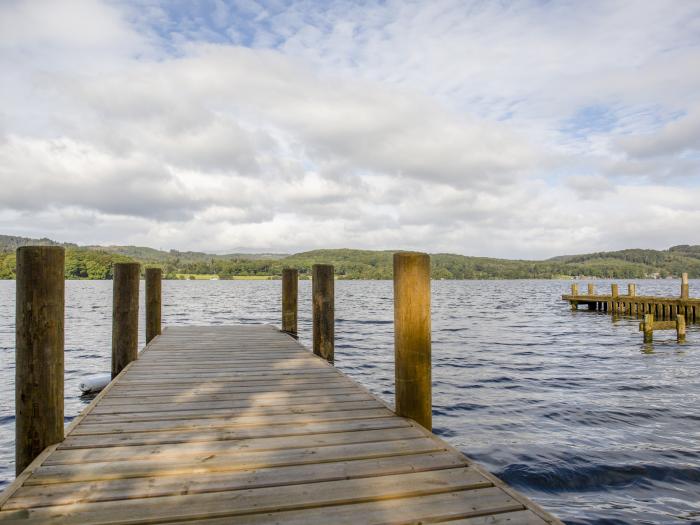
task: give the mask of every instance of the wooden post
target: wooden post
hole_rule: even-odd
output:
[[[686,323],[684,315],[679,315],[676,320],[677,342],[684,342],[686,338]]]
[[[628,286],[628,295],[631,297],[635,297],[636,295],[636,284],[632,283],[629,283]]]
[[[681,294],[681,299],[685,299],[689,298],[689,289],[688,274],[686,273],[682,273]]]
[[[146,268],[145,273],[146,313],[146,342],[147,344],[156,336],[161,334],[162,300],[162,270],[159,268]]]
[[[588,295],[595,295],[595,285],[590,283],[587,285],[587,289]]]
[[[298,299],[298,269],[284,268],[282,274],[282,331],[287,333],[296,338],[298,329],[297,325]]]
[[[429,255],[423,253],[403,252],[394,254],[393,260],[394,282],[395,363],[396,414],[411,418],[429,430],[432,429],[431,364],[430,259]]]
[[[16,257],[16,359],[15,363],[16,459],[16,472],[18,476],[47,446],[63,441],[64,436],[64,349],[65,253],[63,247],[49,246],[29,246],[17,248]]]
[[[577,283],[572,283],[571,286],[571,295],[574,296],[578,296],[579,292],[578,285]],[[572,310],[577,310],[578,308],[578,302],[576,301],[570,301],[570,305]]]
[[[619,289],[618,284],[611,284],[611,309],[612,313],[618,313],[618,309],[617,298],[619,294]]]
[[[140,267],[139,263],[115,263],[113,273],[113,315],[112,338],[112,378],[116,377],[128,364],[138,357],[138,319]]]
[[[313,353],[333,363],[334,359],[334,267],[330,265],[317,264],[312,266],[312,307],[313,329]]]
[[[653,314],[648,313],[644,315],[643,332],[644,332],[643,339],[645,343],[651,343],[653,340],[653,328],[654,318]]]

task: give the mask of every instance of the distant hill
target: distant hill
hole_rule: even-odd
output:
[[[175,278],[184,275],[217,275],[223,279],[239,276],[279,276],[284,267],[298,267],[302,276],[310,274],[312,265],[318,263],[333,264],[339,279],[391,279],[393,250],[380,251],[345,249],[316,250],[289,255],[272,253],[250,254],[211,254],[196,252],[165,251],[147,247],[129,246],[81,246],[71,243],[58,243],[49,239],[34,239],[0,235],[0,278],[14,278],[14,252],[18,246],[44,244],[66,246],[66,277],[74,279],[110,279],[114,261],[138,261],[145,266],[157,266],[163,268],[166,278]],[[680,245],[663,250],[629,249],[619,251],[557,256],[546,260],[515,260],[468,256],[444,253],[432,254],[432,276],[436,279],[546,279],[579,276],[606,278],[640,278],[678,276],[683,272],[688,272],[691,278],[700,278],[700,245]]]
[[[275,254],[271,253],[249,254],[243,253],[221,254],[211,254],[200,252],[191,252],[193,251],[182,252],[175,250],[164,251],[148,247],[132,246],[101,246],[89,245],[84,247],[85,249],[102,251],[127,256],[143,262],[163,263],[176,260],[189,262],[206,261],[213,259],[225,260],[238,259],[256,260],[263,259],[280,259],[285,257],[289,254]]]

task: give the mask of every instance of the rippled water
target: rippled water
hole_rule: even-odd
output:
[[[569,523],[700,523],[700,329],[690,325],[686,344],[677,345],[674,332],[656,332],[654,345],[644,345],[635,319],[613,320],[608,314],[584,311],[572,312],[559,298],[570,286],[564,281],[438,281],[433,283],[433,329],[434,431]],[[389,402],[393,402],[392,282],[386,281],[338,281],[336,285],[336,365]],[[280,323],[280,281],[164,281],[164,324]],[[78,382],[84,374],[110,371],[111,282],[68,281],[66,288],[66,420],[73,418],[87,402],[79,397]],[[10,483],[14,473],[14,282],[0,280],[0,488]],[[300,340],[310,345],[310,281],[300,282]],[[677,295],[680,283],[667,281],[638,281],[638,294]],[[599,289],[609,290],[609,281],[598,281]],[[700,285],[691,281],[691,296]]]

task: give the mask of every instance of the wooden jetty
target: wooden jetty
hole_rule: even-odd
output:
[[[296,341],[296,312],[283,311],[285,332],[268,325],[167,327],[161,334],[159,322],[148,325],[152,339],[137,357],[125,364],[110,383],[52,444],[40,449],[30,447],[55,405],[38,396],[31,421],[17,410],[27,436],[18,436],[18,460],[26,461],[27,450],[37,452],[25,467],[18,468],[18,477],[0,496],[0,522],[20,524],[102,524],[191,523],[212,525],[280,523],[289,524],[396,524],[444,522],[458,524],[557,524],[561,522],[430,432],[430,417],[421,411],[424,403],[409,407],[414,393],[396,393],[404,407],[396,412],[332,365],[332,345],[329,340],[332,307],[320,300],[323,343],[315,355]],[[410,254],[413,260],[400,260],[395,292],[398,354],[397,377],[406,392],[412,382],[423,389],[430,371],[420,370],[421,361],[404,354],[407,347],[429,357],[429,318],[414,328],[402,324],[413,315],[424,316],[429,309],[428,257]],[[24,298],[34,309],[43,301],[42,326],[33,326],[34,320],[26,317],[17,329],[38,331],[33,341],[47,341],[41,330],[55,330],[55,300],[61,290],[55,290],[53,302],[40,293]],[[33,362],[32,345],[24,341],[16,349],[26,362]],[[115,305],[132,304],[123,300],[124,282],[115,282]],[[113,338],[113,353],[131,345],[130,337]],[[124,311],[115,313],[114,322],[134,328]],[[417,290],[428,297],[413,297],[415,309],[402,300]],[[18,372],[18,394],[26,389],[26,379]],[[152,295],[151,303],[160,317],[160,300]],[[18,272],[18,287],[27,286],[24,272]],[[418,373],[410,373],[408,363],[418,364]],[[26,316],[23,304],[18,304],[18,316]],[[40,285],[52,277],[37,276]],[[122,278],[133,279],[133,274],[121,272]],[[403,417],[413,409],[416,418]],[[283,304],[297,304],[285,297]],[[161,286],[147,283],[153,291]]]
[[[652,314],[655,319],[662,320],[675,321],[678,315],[682,315],[687,322],[700,322],[700,298],[689,298],[687,274],[683,274],[680,297],[662,297],[637,295],[635,284],[628,284],[628,293],[620,296],[618,284],[612,284],[610,294],[597,294],[593,284],[588,284],[587,294],[580,293],[578,284],[572,284],[571,293],[562,295],[562,300],[567,301],[575,311],[579,305],[587,305],[589,310],[598,310],[617,315],[628,315],[643,318],[645,314]]]

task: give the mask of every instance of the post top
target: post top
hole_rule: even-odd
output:
[[[430,255],[428,253],[413,251],[400,251],[393,254],[394,259],[399,258],[430,258]]]
[[[61,253],[65,252],[65,248],[63,246],[49,245],[29,245],[27,246],[22,246],[17,248],[17,253],[24,252],[61,252]]]
[[[147,273],[162,273],[162,269],[159,267],[148,267],[150,268],[146,268],[145,271]]]
[[[136,262],[115,262],[113,267],[131,268],[136,267],[140,268],[140,263]]]
[[[331,264],[314,264],[313,263],[312,268],[333,268],[333,265]]]

